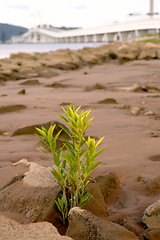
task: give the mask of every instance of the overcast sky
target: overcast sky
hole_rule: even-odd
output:
[[[51,24],[58,27],[60,26],[81,27],[86,27],[99,26],[112,23],[115,21],[122,21],[134,19],[136,17],[129,17],[128,14],[131,13],[138,13],[140,18],[144,17],[147,12],[149,12],[150,0],[0,0],[0,23],[7,23],[26,27],[30,28],[41,23]],[[160,0],[154,0],[154,8],[155,12],[160,12]]]

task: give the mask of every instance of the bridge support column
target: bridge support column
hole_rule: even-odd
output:
[[[108,42],[108,36],[106,32],[105,34],[103,34],[102,38],[102,42]]]

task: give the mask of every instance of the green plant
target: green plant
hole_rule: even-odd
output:
[[[89,113],[90,115],[91,110],[83,111],[78,115],[79,107],[75,110],[73,105],[70,105],[66,110],[62,107],[63,110],[67,117],[58,114],[65,122],[69,127],[69,129],[61,125],[61,129],[53,138],[53,133],[55,126],[51,126],[47,131],[43,126],[42,129],[36,128],[42,137],[37,135],[43,143],[47,145],[50,149],[52,153],[52,157],[50,156],[53,159],[55,166],[52,167],[52,173],[62,190],[62,196],[55,201],[56,205],[61,213],[62,215],[64,225],[67,220],[69,210],[73,207],[77,206],[82,207],[89,201],[92,196],[88,193],[87,186],[93,179],[89,177],[94,168],[100,164],[100,161],[94,162],[95,158],[106,148],[103,147],[97,151],[96,149],[103,140],[103,137],[96,143],[94,138],[88,137],[86,140],[85,133],[87,129],[92,123],[93,118],[87,120]],[[56,142],[63,129],[69,136],[69,140],[63,138],[64,143],[63,147],[57,150],[56,147]],[[49,156],[47,152],[41,149],[43,152]]]

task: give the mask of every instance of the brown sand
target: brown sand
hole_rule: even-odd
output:
[[[25,80],[15,81],[7,81],[5,86],[1,86],[0,97],[0,106],[5,106],[13,104],[24,104],[28,108],[13,112],[0,114],[0,130],[5,132],[0,138],[0,187],[2,187],[16,174],[26,172],[20,167],[13,167],[12,164],[23,158],[44,165],[47,157],[39,151],[37,136],[31,135],[24,135],[12,137],[13,131],[20,127],[24,127],[29,125],[42,123],[53,120],[61,121],[56,113],[62,113],[60,104],[63,102],[72,103],[76,106],[82,105],[83,110],[91,109],[94,117],[93,125],[88,130],[87,135],[100,137],[106,136],[101,146],[106,146],[106,150],[98,157],[102,162],[96,169],[92,175],[95,176],[113,171],[117,173],[120,179],[121,185],[120,189],[108,200],[107,207],[110,219],[120,221],[124,216],[136,228],[136,232],[141,232],[141,227],[140,223],[144,209],[160,197],[160,191],[156,189],[148,190],[144,180],[153,178],[159,175],[160,156],[160,92],[131,92],[126,90],[137,84],[143,87],[147,85],[160,88],[160,60],[143,60],[130,62],[120,65],[112,62],[92,67],[87,67],[74,71],[62,71],[59,76],[48,78],[37,78],[41,85],[29,86],[25,86],[19,85]],[[141,108],[141,113],[137,116],[126,109],[120,109],[125,105],[129,105]],[[106,98],[113,98],[117,100],[118,104],[98,104],[97,102]],[[44,87],[55,82],[67,85],[65,88]],[[107,89],[93,89],[97,83],[104,85]],[[25,87],[26,93],[24,96],[16,93]],[[150,110],[156,115],[148,116],[144,114]],[[157,156],[156,161],[150,161],[150,156]],[[93,87],[92,91],[85,91],[86,87]]]

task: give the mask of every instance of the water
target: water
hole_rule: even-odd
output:
[[[32,53],[37,52],[41,52],[39,53],[45,52],[52,51],[60,49],[70,49],[75,50],[80,49],[84,47],[96,47],[107,43],[53,43],[51,44],[0,44],[0,58],[7,58],[13,53],[24,52],[32,54]]]

